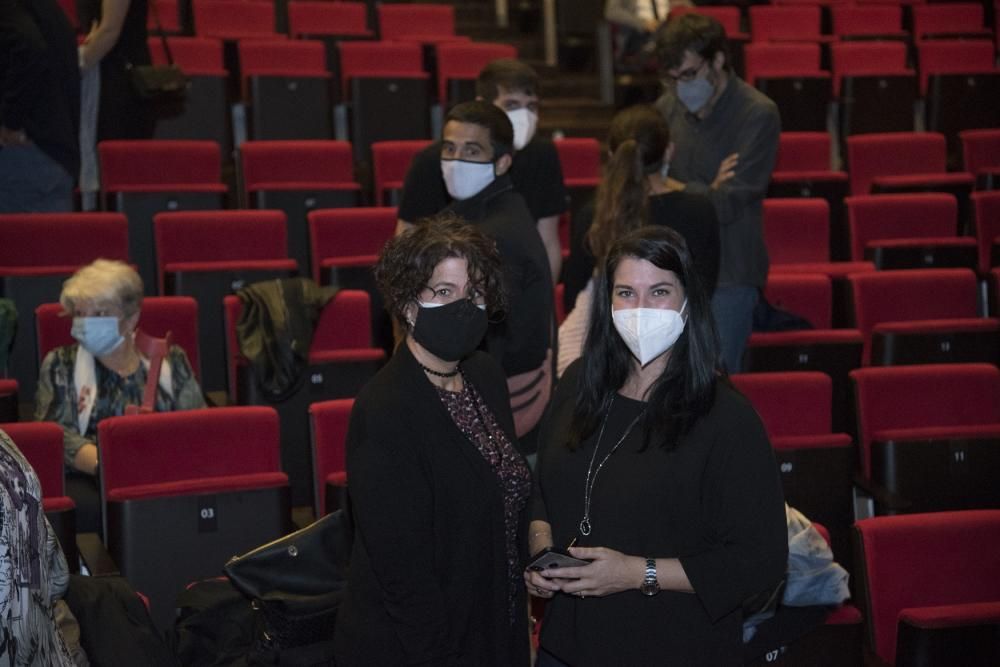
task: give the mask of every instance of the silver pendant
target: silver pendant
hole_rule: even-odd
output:
[[[584,536],[589,536],[591,532],[591,525],[589,519],[585,518],[580,522],[579,527],[580,533]]]

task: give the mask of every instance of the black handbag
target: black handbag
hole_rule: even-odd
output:
[[[159,21],[155,0],[149,3],[168,63],[164,65],[128,65],[133,88],[138,97],[146,102],[156,117],[165,118],[181,115],[185,111],[189,85],[189,80],[180,67],[175,64],[166,38]]]
[[[327,643],[331,645],[336,614],[346,583],[346,574],[351,542],[351,530],[343,510],[338,510],[302,529],[230,560],[223,568],[236,589],[251,599],[253,608],[261,617],[259,643],[273,651],[284,651]]]

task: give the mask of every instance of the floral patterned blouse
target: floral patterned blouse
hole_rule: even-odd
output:
[[[481,396],[463,374],[463,389],[459,392],[452,392],[436,387],[442,401],[459,430],[471,441],[495,473],[504,498],[504,516],[509,588],[508,593],[509,615],[512,620],[516,611],[513,607],[518,587],[523,585],[522,572],[518,546],[518,516],[526,505],[531,489],[531,474],[523,458],[510,441]]]
[[[64,463],[71,465],[79,449],[88,442],[97,445],[97,425],[104,418],[123,415],[128,405],[141,405],[147,377],[147,370],[143,364],[129,376],[123,377],[95,360],[97,397],[85,432],[80,433],[78,422],[78,398],[74,382],[74,370],[78,345],[58,347],[48,353],[42,363],[37,387],[35,419],[39,421],[54,421],[64,430]],[[179,346],[172,346],[166,357],[171,369],[173,390],[170,396],[159,386],[154,408],[158,412],[205,408],[204,397],[185,354]]]

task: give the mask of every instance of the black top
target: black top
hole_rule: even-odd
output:
[[[473,443],[464,436],[404,343],[380,372],[360,392],[353,408],[347,440],[347,471],[350,482],[350,505],[356,528],[347,591],[339,609],[335,633],[336,662],[340,667],[418,665],[524,667],[528,665],[528,630],[523,586],[517,587],[515,604],[508,606],[508,566],[505,548],[504,495],[493,469]],[[485,354],[475,353],[461,364],[465,379],[475,386],[511,442],[516,442],[504,376],[494,361]],[[526,535],[523,511],[518,535]],[[512,624],[508,609],[516,611]]]
[[[524,199],[533,220],[561,214],[567,209],[568,196],[564,183],[558,154],[552,142],[536,138],[515,154],[510,173],[515,189]],[[441,141],[433,143],[415,156],[407,172],[398,213],[400,219],[410,222],[438,213],[452,201],[447,192],[440,170]]]
[[[33,0],[27,3],[3,0],[0,4],[0,63],[0,123],[11,130],[24,130],[27,135],[44,153],[57,162],[76,180],[79,170],[80,79],[75,36],[65,14],[54,0]]]
[[[764,287],[769,266],[762,228],[762,202],[766,194],[776,159],[781,125],[776,104],[758,90],[731,73],[726,89],[707,116],[702,120],[689,113],[670,88],[656,103],[667,121],[676,148],[670,164],[670,175],[687,184],[686,191],[707,196],[715,207],[721,227],[721,256],[719,284]],[[732,153],[740,153],[735,177],[716,189],[710,187],[724,158]]]
[[[679,559],[696,593],[664,591],[650,598],[633,589],[604,597],[582,599],[559,594],[547,604],[540,645],[574,667],[617,665],[742,665],[742,603],[763,591],[773,589],[785,572],[787,559],[786,523],[779,474],[761,421],[747,400],[723,381],[718,384],[713,408],[670,453],[654,444],[642,452],[641,420],[599,472],[593,487],[590,513],[592,532],[588,538],[577,535],[583,513],[585,480],[598,435],[596,431],[573,453],[563,443],[572,415],[582,366],[580,359],[568,368],[559,384],[540,434],[540,458],[531,518],[550,521],[556,546],[564,546],[577,536],[579,546],[605,546],[632,556]],[[616,395],[594,467],[598,465],[646,404]]]
[[[505,316],[498,322],[491,322],[486,338],[486,350],[501,363],[508,378],[540,367],[551,345],[554,310],[551,274],[547,256],[536,226],[521,196],[515,192],[509,175],[499,177],[480,193],[468,199],[454,202],[447,208],[478,227],[496,241],[503,265],[503,276],[508,305]]]
[[[648,224],[668,226],[683,236],[693,257],[694,262],[709,296],[714,292],[718,277],[720,250],[719,223],[713,206],[706,197],[682,192],[673,192],[649,196]],[[564,303],[568,312],[574,307],[577,294],[586,286],[594,271],[595,259],[585,243],[586,235],[593,222],[594,204],[592,199],[572,218],[570,256],[563,270],[563,281],[565,286]]]

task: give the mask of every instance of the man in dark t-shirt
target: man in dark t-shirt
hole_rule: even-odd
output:
[[[489,101],[506,113],[514,129],[514,156],[510,176],[515,189],[524,199],[537,227],[546,251],[553,280],[557,280],[561,269],[561,251],[558,235],[558,219],[567,208],[568,195],[564,185],[559,157],[552,142],[534,136],[538,118],[538,75],[530,66],[514,59],[500,59],[492,62],[481,71],[476,82],[477,100]],[[442,142],[435,142],[415,156],[408,170],[399,207],[397,233],[420,218],[436,214],[450,204],[452,200],[447,191],[440,170]]]
[[[549,398],[552,381],[553,289],[546,253],[532,218],[521,195],[516,192],[509,176],[514,132],[507,116],[487,102],[473,101],[457,105],[446,116],[443,129],[442,148],[438,164],[453,202],[445,208],[480,229],[496,241],[503,265],[503,276],[507,305],[503,318],[490,324],[485,341],[486,350],[500,362],[507,378],[515,424],[523,453],[531,455],[533,439],[523,437],[533,432]]]

